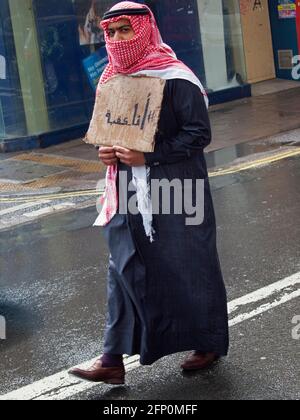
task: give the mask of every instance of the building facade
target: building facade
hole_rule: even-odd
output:
[[[99,28],[99,20],[105,10],[117,2],[108,0],[1,0],[0,5],[0,151],[14,151],[46,146],[82,136],[86,131],[92,112],[97,81],[107,62],[103,34]],[[150,6],[155,13],[164,41],[173,47],[177,54],[198,76],[207,90],[212,104],[232,100],[251,95],[251,84],[276,77],[297,79],[298,73],[295,69],[299,52],[297,38],[297,28],[300,39],[300,1],[280,0],[151,0],[143,2]]]

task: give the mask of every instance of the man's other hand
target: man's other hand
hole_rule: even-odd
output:
[[[131,167],[136,167],[145,165],[145,157],[143,152],[135,151],[127,149],[122,147],[116,146],[113,147],[114,151],[115,149],[116,157],[123,163]]]

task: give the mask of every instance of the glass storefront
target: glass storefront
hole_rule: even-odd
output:
[[[85,130],[92,112],[97,81],[107,62],[103,34],[99,28],[99,20],[105,10],[117,2],[108,0],[1,0],[0,15],[0,141],[15,138],[23,138],[81,127]],[[145,2],[154,10],[164,41],[172,46],[180,59],[193,69],[210,94],[244,85],[246,78],[239,5],[239,0],[150,0]]]
[[[208,92],[226,89],[238,86],[242,84],[246,81],[246,74],[241,23],[240,19],[239,0],[198,0],[198,5],[203,54],[204,65],[206,80],[206,86]]]
[[[156,16],[164,41],[173,47],[179,57],[195,72],[209,93],[242,85],[246,79],[246,75],[239,5],[239,0],[195,0],[191,1],[179,0],[145,1],[152,9]]]
[[[2,0],[0,8],[0,50],[1,64],[0,87],[0,138],[13,138],[19,136],[25,136],[27,132],[25,121],[22,90],[20,84],[18,65],[10,16],[9,6],[7,0]]]

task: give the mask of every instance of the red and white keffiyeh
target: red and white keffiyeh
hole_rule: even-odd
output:
[[[167,80],[176,78],[188,80],[197,85],[200,89],[205,98],[208,106],[208,101],[206,93],[202,85],[195,75],[186,65],[176,58],[174,51],[167,45],[163,43],[155,18],[151,10],[147,6],[132,2],[126,1],[117,4],[109,10],[114,11],[126,9],[146,8],[150,13],[146,15],[123,15],[104,20],[100,23],[104,31],[109,63],[100,79],[99,85],[106,83],[109,79],[117,74],[136,75],[143,75],[155,77],[160,77]],[[117,212],[118,206],[117,177],[118,169],[117,165],[108,166],[106,177],[106,186],[105,193],[101,200],[102,210],[100,215],[95,223],[96,226],[106,226]],[[145,198],[150,192],[144,187],[149,177],[150,168],[143,167],[133,168],[133,179],[137,188],[137,194],[139,209],[142,213],[146,233],[153,242],[153,237],[151,205]],[[135,33],[134,38],[130,40],[112,41],[109,36],[108,31],[108,25],[122,19],[128,19]],[[100,94],[98,88],[96,94]]]

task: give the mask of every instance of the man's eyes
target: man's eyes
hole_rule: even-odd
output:
[[[116,30],[122,33],[127,33],[129,32],[131,28],[127,27],[122,28]],[[114,30],[110,30],[108,31],[109,37],[113,37],[115,35],[116,31]]]

